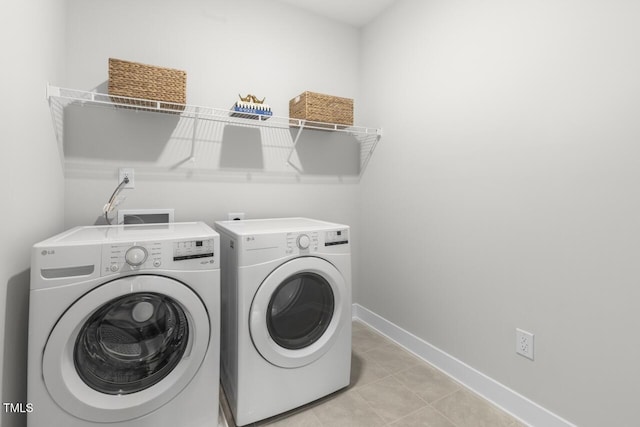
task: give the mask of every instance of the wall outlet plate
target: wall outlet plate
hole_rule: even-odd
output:
[[[534,334],[528,332],[521,329],[516,328],[516,353],[521,355],[531,360],[534,360]]]
[[[127,189],[134,189],[135,187],[135,179],[134,168],[119,168],[119,178],[118,183],[120,183],[124,180],[125,176],[129,178],[129,182],[122,187],[122,188]]]

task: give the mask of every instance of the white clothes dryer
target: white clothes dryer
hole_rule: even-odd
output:
[[[237,425],[241,426],[279,414],[316,400],[349,385],[351,362],[351,258],[348,226],[303,218],[288,218],[215,222],[215,227],[221,236],[222,281],[221,382]]]
[[[77,227],[35,245],[32,251],[28,354],[28,400],[34,407],[27,417],[27,426],[102,427],[201,427],[218,425],[220,287],[219,235],[204,223],[172,223],[160,224]]]

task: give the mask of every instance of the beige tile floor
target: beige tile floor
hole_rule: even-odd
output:
[[[352,362],[351,385],[345,389],[293,411],[252,425],[256,427],[374,427],[378,426],[427,427],[520,427],[524,425],[467,389],[449,377],[360,322],[354,321],[353,326]],[[229,426],[235,427],[231,417],[227,415]]]

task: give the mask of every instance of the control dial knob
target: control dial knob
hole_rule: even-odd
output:
[[[138,246],[133,246],[127,250],[125,255],[125,259],[128,264],[132,266],[139,266],[143,264],[146,260],[148,255],[147,251],[144,247]]]
[[[310,244],[310,240],[309,236],[305,234],[302,234],[298,236],[297,240],[297,244],[300,249],[306,249],[308,248]]]

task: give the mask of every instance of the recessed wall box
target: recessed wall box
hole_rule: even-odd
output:
[[[161,223],[170,223],[174,222],[174,209],[122,209],[118,211],[118,224],[138,224]]]

